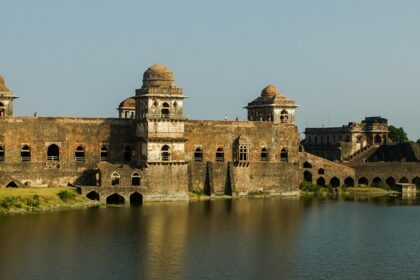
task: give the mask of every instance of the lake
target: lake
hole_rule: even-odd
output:
[[[416,279],[420,274],[420,208],[417,201],[404,199],[360,201],[268,198],[270,199],[245,198],[241,199],[188,202],[149,203],[136,207],[120,207],[98,208],[21,216],[0,216],[0,279]]]

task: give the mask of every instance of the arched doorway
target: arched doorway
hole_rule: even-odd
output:
[[[402,177],[399,182],[400,183],[409,183],[409,181],[406,177]]]
[[[348,187],[354,187],[354,179],[351,177],[347,177],[344,181],[344,185]]]
[[[140,193],[136,192],[130,195],[130,204],[133,205],[141,205],[143,201],[143,197]]]
[[[325,174],[325,170],[322,168],[321,167],[318,171],[319,176],[320,175],[324,175]]]
[[[330,185],[335,188],[341,187],[340,186],[340,182],[339,178],[335,177],[333,177],[330,181]]]
[[[416,185],[417,188],[420,188],[420,177],[415,177],[412,181],[412,183]]]
[[[116,193],[115,193],[111,195],[106,198],[106,204],[124,204],[125,202],[125,201],[124,197]]]
[[[385,183],[393,189],[396,189],[396,180],[392,177],[388,177],[385,182],[387,182]]]
[[[52,145],[48,146],[47,153],[47,161],[59,161],[59,147],[55,144],[50,144]]]
[[[312,173],[308,171],[305,171],[304,174],[304,181],[306,182],[310,182],[311,184],[313,179],[312,177]]]
[[[376,145],[381,145],[382,143],[382,137],[380,135],[376,135],[374,139],[375,146]]]
[[[375,187],[381,187],[382,183],[382,179],[378,177],[375,177],[372,181],[372,186]]]
[[[365,177],[361,177],[360,179],[359,177],[358,184],[358,185],[362,185],[367,186],[369,185],[369,182],[367,178]]]
[[[86,197],[92,200],[100,201],[98,200],[100,200],[100,196],[99,193],[95,192],[96,191],[93,191],[89,192],[87,195],[86,193]]]
[[[18,188],[17,184],[13,181],[12,181],[8,183],[6,187],[7,188]]]
[[[317,185],[320,186],[325,186],[325,179],[323,177],[319,177],[317,180]]]

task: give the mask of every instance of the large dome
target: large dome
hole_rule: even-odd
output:
[[[166,66],[158,63],[151,66],[144,72],[143,77],[143,88],[156,87],[163,87],[170,88],[175,87],[174,78],[173,72]]]
[[[261,95],[263,97],[273,97],[277,95],[280,95],[280,91],[274,86],[270,84],[262,90]]]
[[[4,78],[0,75],[0,91],[9,91],[9,90],[6,85],[5,82]]]

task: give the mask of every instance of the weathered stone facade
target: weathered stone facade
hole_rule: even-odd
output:
[[[9,114],[0,118],[0,185],[5,186],[50,186],[75,185],[80,186],[83,193],[94,199],[116,198],[125,201],[140,196],[145,200],[173,200],[188,199],[188,191],[198,191],[210,195],[224,194],[233,196],[258,192],[282,195],[298,195],[300,183],[304,180],[322,184],[342,185],[355,177],[354,169],[304,152],[295,121],[295,102],[281,94],[274,86],[265,87],[259,97],[247,105],[249,121],[199,121],[187,120],[183,110],[183,90],[175,86],[173,72],[165,66],[157,64],[147,69],[143,76],[143,86],[136,91],[136,95],[125,100],[119,106],[119,118],[16,117]]]

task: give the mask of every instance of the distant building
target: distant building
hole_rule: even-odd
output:
[[[305,138],[302,143],[304,146],[306,151],[315,155],[334,161],[348,160],[361,152],[373,147],[382,145],[388,143],[388,123],[387,119],[380,117],[366,117],[361,123],[351,122],[349,124],[339,127],[305,128]]]

